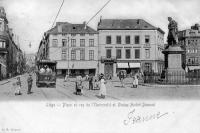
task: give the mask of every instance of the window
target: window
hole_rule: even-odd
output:
[[[6,43],[4,41],[0,41],[0,48],[6,48]]]
[[[150,36],[149,35],[145,35],[145,44],[149,44],[150,42]]]
[[[121,44],[121,36],[116,36],[116,42],[117,44]]]
[[[111,58],[112,55],[111,50],[112,49],[107,49],[106,52],[106,58]]]
[[[145,49],[145,54],[146,58],[150,58],[150,49]]]
[[[75,39],[71,39],[71,47],[76,47],[76,40]]]
[[[135,59],[139,59],[140,57],[140,49],[135,49]]]
[[[89,39],[89,47],[94,47],[94,39]]]
[[[58,43],[58,40],[57,39],[53,39],[52,41],[52,45],[53,47],[57,47]]]
[[[121,59],[121,49],[117,49],[116,52],[116,57],[117,59]]]
[[[89,50],[89,60],[94,60],[94,50]]]
[[[4,23],[2,22],[0,22],[0,30],[3,31],[4,31]]]
[[[89,34],[89,36],[94,36],[94,34]]]
[[[66,39],[62,39],[62,46],[65,47],[67,46],[67,40]]]
[[[111,44],[111,36],[106,36],[106,44]]]
[[[125,52],[126,50],[125,54],[126,52],[126,59],[130,59],[131,55],[130,49],[126,49]]]
[[[188,40],[188,46],[190,44],[190,40]]]
[[[80,50],[80,60],[85,60],[85,50]]]
[[[139,44],[140,42],[140,36],[135,36],[135,44]]]
[[[126,36],[125,41],[126,39],[126,44],[130,44],[130,36]]]
[[[66,60],[67,56],[66,58],[66,50],[64,49],[62,49],[62,58],[61,56],[62,60]]]
[[[152,70],[152,64],[150,63],[145,63],[145,70],[149,72]]]
[[[85,36],[85,34],[83,33],[81,33],[80,36]]]
[[[76,36],[76,34],[74,33],[72,33],[71,36]]]
[[[73,50],[71,52],[71,60],[76,60],[76,52],[77,51]]]
[[[80,39],[80,45],[81,47],[85,47],[85,39]]]

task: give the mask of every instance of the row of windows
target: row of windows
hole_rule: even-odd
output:
[[[116,49],[116,57],[117,59],[121,59],[122,57],[122,49]],[[125,49],[125,57],[126,59],[130,59],[131,57],[131,49]],[[112,56],[112,50],[111,49],[107,49],[106,52],[106,58],[111,58]],[[135,49],[135,53],[134,51],[135,55],[135,59],[140,59],[140,49]],[[150,49],[145,49],[145,56],[147,59],[150,58]]]
[[[85,60],[85,50],[80,50],[80,60]],[[89,60],[94,60],[94,50],[89,50]],[[77,51],[73,50],[71,52],[71,60],[76,60],[76,52]],[[66,60],[67,56],[67,54],[66,50],[62,50],[62,60]]]
[[[198,40],[197,39],[195,40],[188,40],[188,45],[193,44],[193,45],[197,45],[198,44]]]
[[[84,33],[77,34],[75,33],[72,33],[71,36],[77,36],[78,35],[83,36],[88,35]],[[65,36],[69,34],[67,34],[62,34],[62,36]],[[94,34],[88,34],[90,36],[94,36]]]
[[[68,45],[69,41],[66,39],[62,39],[62,47],[66,47]],[[53,39],[52,42],[52,46],[54,47],[58,47],[58,39]],[[76,47],[76,39],[71,39],[71,47]],[[80,39],[80,47],[85,47],[85,39]],[[94,39],[89,39],[89,47],[94,47]]]
[[[189,49],[188,48],[187,53],[198,53],[198,49]]]
[[[199,63],[198,58],[199,57],[192,57],[188,59],[188,64],[195,64]]]
[[[6,48],[6,42],[4,41],[0,41],[0,48]]]
[[[125,44],[130,44],[131,42],[131,37],[132,36],[128,35],[126,36],[125,37]],[[140,44],[140,36],[138,35],[137,34],[134,38],[134,43],[136,44]],[[122,37],[118,35],[117,37],[116,35],[116,44],[122,44]],[[106,44],[112,44],[112,37],[110,36],[106,36]],[[150,36],[149,35],[145,35],[145,43],[150,43]]]

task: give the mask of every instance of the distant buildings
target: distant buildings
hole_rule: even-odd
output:
[[[100,53],[99,60],[101,60],[100,72],[105,74],[107,76],[116,76],[119,70],[124,70],[124,69],[128,71],[128,73],[132,72],[136,72],[140,70],[143,71],[152,71],[161,73],[164,68],[164,56],[162,52],[164,48],[164,31],[159,28],[155,27],[144,20],[140,19],[101,19],[98,25],[99,39],[99,49]]]
[[[57,22],[55,27],[46,32],[40,44],[37,55],[37,60],[44,59],[48,59],[52,60],[57,61],[57,74],[60,75],[64,75],[68,73],[68,68],[70,73],[70,74],[74,75],[87,74],[97,74],[98,70],[98,32],[88,26],[87,27],[85,23],[81,24],[73,24],[66,22]]]
[[[11,28],[9,28],[8,24],[8,20],[7,20],[5,11],[3,7],[0,7],[0,79],[17,75],[17,74],[22,73],[23,63],[23,53],[19,47],[20,46],[16,45],[14,35]]]
[[[193,25],[195,26],[191,26],[191,29],[187,29],[179,32],[179,42],[185,51],[184,55],[183,56],[183,63],[186,70],[200,70],[200,25],[198,24]]]
[[[27,65],[31,67],[34,67],[35,65],[35,54],[31,53],[33,54],[25,54],[26,64]]]

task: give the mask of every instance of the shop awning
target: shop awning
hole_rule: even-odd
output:
[[[200,66],[188,66],[189,70],[199,70],[200,68]]]
[[[129,68],[128,63],[117,63],[117,68]]]
[[[129,63],[130,68],[140,68],[140,63]]]

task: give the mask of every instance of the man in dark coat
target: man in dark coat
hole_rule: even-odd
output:
[[[30,73],[29,76],[27,80],[28,86],[28,90],[27,94],[31,94],[32,82],[33,82],[32,75]]]
[[[88,81],[89,79],[89,90],[93,90],[93,77],[94,76],[90,75]]]

